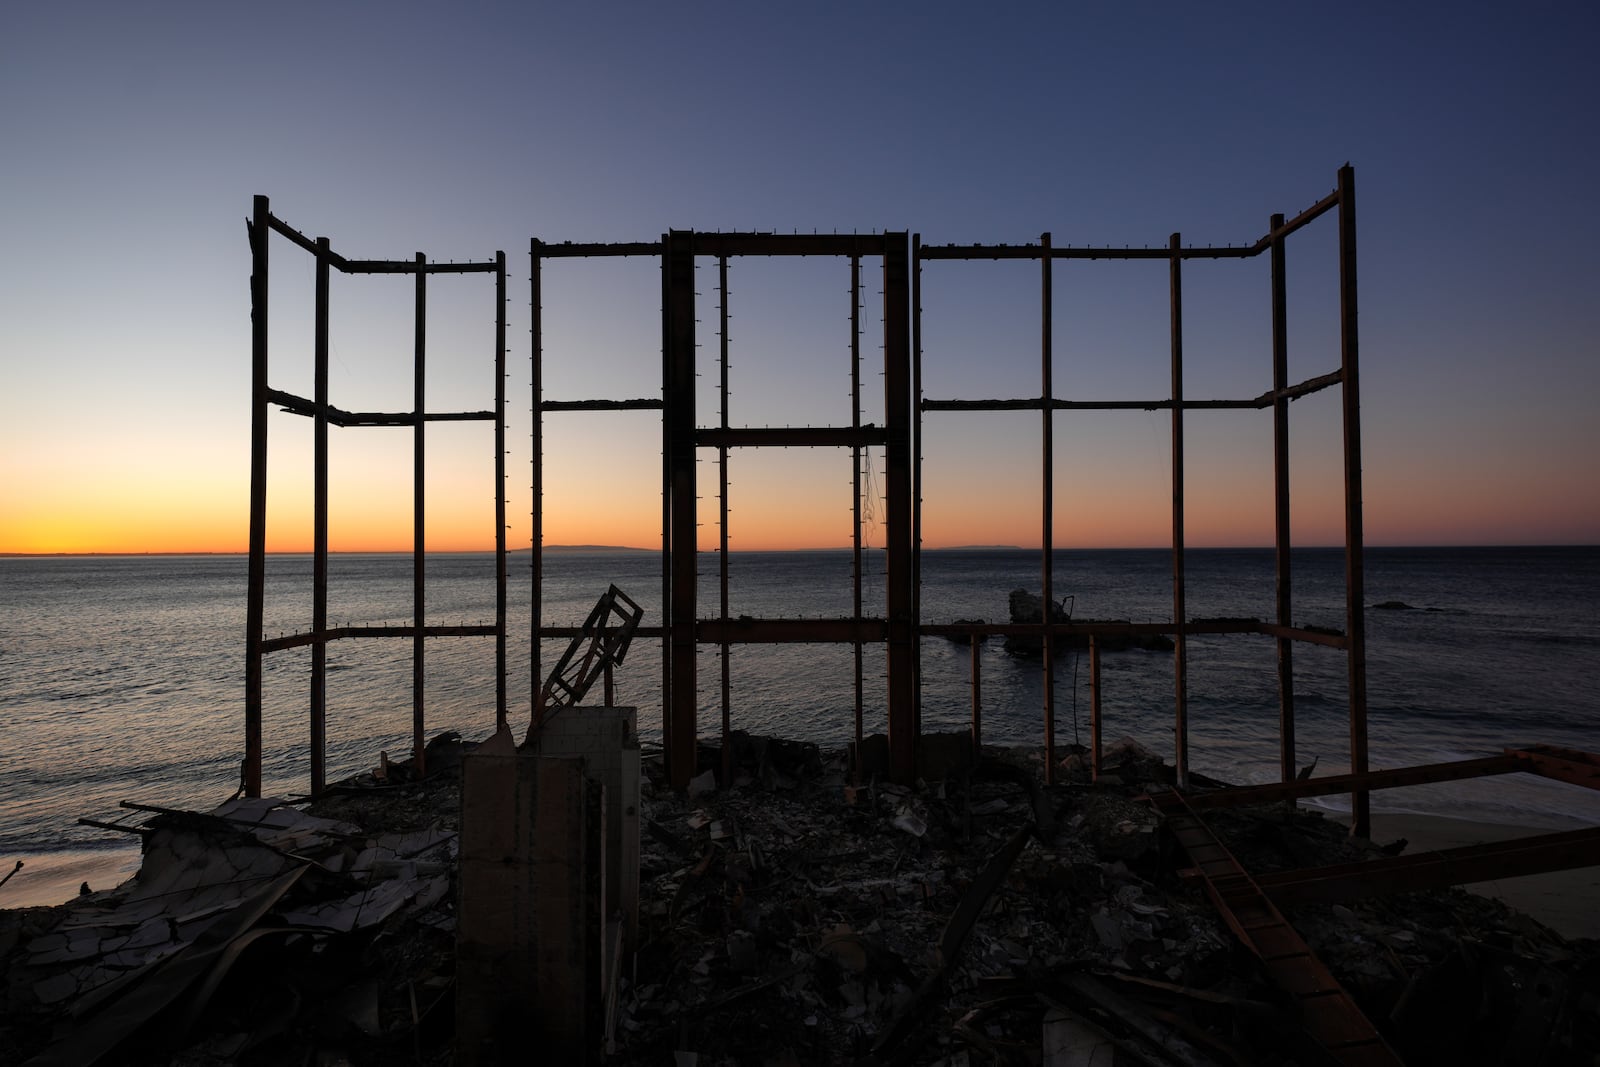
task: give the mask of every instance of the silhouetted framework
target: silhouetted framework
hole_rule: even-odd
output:
[[[1165,249],[1055,247],[1046,232],[1037,244],[925,246],[914,236],[913,304],[918,308],[914,369],[919,450],[914,497],[922,499],[920,451],[922,413],[932,411],[1038,411],[1042,422],[1042,537],[1041,581],[1045,604],[1053,602],[1053,424],[1057,413],[1081,410],[1169,410],[1172,418],[1172,624],[1078,624],[1053,622],[1047,609],[1039,625],[919,625],[919,633],[969,637],[974,645],[986,634],[1032,634],[1043,639],[1043,727],[1047,781],[1055,768],[1053,646],[1059,636],[1086,636],[1090,650],[1092,767],[1099,774],[1101,731],[1099,637],[1131,633],[1168,634],[1175,641],[1174,762],[1180,788],[1188,785],[1187,637],[1192,634],[1263,633],[1277,640],[1280,705],[1280,769],[1283,782],[1295,778],[1293,646],[1302,641],[1346,650],[1347,655],[1350,763],[1356,787],[1352,793],[1353,832],[1367,837],[1369,826],[1368,792],[1358,784],[1368,769],[1361,474],[1359,416],[1354,171],[1348,164],[1339,170],[1336,190],[1293,218],[1272,214],[1266,235],[1242,247],[1185,247],[1175,232]],[[1188,620],[1185,603],[1184,413],[1204,408],[1273,411],[1276,572],[1276,622]],[[1037,260],[1041,271],[1041,392],[1039,397],[993,400],[923,398],[921,376],[921,273],[924,265],[942,260]],[[1051,263],[1056,260],[1137,260],[1164,260],[1169,264],[1171,393],[1168,397],[1100,401],[1057,397],[1052,382]],[[1292,620],[1288,442],[1288,401],[1335,385],[1342,386],[1346,591],[1346,628],[1342,635],[1294,627]],[[1270,254],[1272,325],[1272,388],[1252,398],[1192,400],[1184,393],[1182,264],[1190,259],[1244,259]],[[1293,233],[1331,211],[1336,212],[1338,231],[1341,366],[1328,373],[1293,385],[1287,381],[1286,280],[1285,242]],[[981,715],[974,652],[973,733],[978,736]],[[915,569],[920,590],[921,509],[918,504]]]
[[[444,636],[493,636],[497,643],[497,724],[506,724],[506,623],[507,609],[504,466],[506,271],[504,252],[487,262],[431,263],[419,252],[413,261],[353,260],[332,252],[327,238],[308,238],[271,214],[268,197],[257,196],[247,225],[252,253],[252,442],[246,656],[246,741],[242,783],[247,796],[261,795],[263,656],[276,651],[310,645],[312,656],[309,707],[310,791],[319,794],[325,786],[326,651],[330,641],[348,638],[410,638],[413,642],[413,757],[415,773],[424,774],[425,639]],[[410,626],[329,626],[327,616],[328,568],[328,426],[341,427],[413,427],[413,620]],[[426,624],[425,520],[426,503],[424,468],[427,423],[448,421],[491,422],[494,432],[497,604],[495,624],[444,626]],[[414,330],[414,406],[403,412],[350,412],[334,406],[329,400],[329,275],[332,269],[348,274],[413,274],[415,279]],[[310,631],[267,640],[264,633],[269,408],[313,419],[313,617]],[[493,359],[495,407],[492,411],[428,412],[425,401],[427,277],[431,274],[493,274],[496,287],[496,322]],[[314,396],[310,399],[270,387],[269,378],[269,249],[274,232],[315,257]]]
[[[667,775],[681,788],[696,771],[699,644],[722,650],[721,726],[725,761],[732,718],[728,662],[732,645],[801,642],[850,644],[855,650],[857,741],[863,732],[862,647],[868,643],[886,646],[889,773],[903,783],[916,777],[921,701],[920,638],[967,637],[971,643],[972,740],[982,739],[978,642],[988,634],[1030,636],[1043,643],[1043,734],[1047,777],[1055,772],[1053,646],[1062,638],[1089,640],[1092,766],[1100,773],[1101,638],[1163,633],[1173,637],[1175,763],[1180,786],[1188,781],[1187,637],[1200,634],[1260,634],[1276,640],[1280,702],[1280,771],[1284,783],[1296,777],[1293,652],[1299,642],[1342,649],[1347,660],[1353,830],[1365,837],[1369,827],[1358,359],[1354,172],[1346,165],[1333,192],[1291,219],[1272,214],[1265,236],[1239,247],[1185,247],[1176,233],[1164,249],[1056,247],[1047,232],[1036,245],[931,245],[901,232],[865,235],[669,232],[655,242],[530,244],[532,363],[532,595],[528,705],[538,707],[542,638],[573,638],[579,628],[544,625],[543,596],[544,419],[549,414],[609,411],[661,413],[661,624],[637,627],[637,635],[662,639],[662,732]],[[313,792],[322,789],[323,665],[327,642],[348,636],[410,637],[414,640],[414,748],[422,761],[424,638],[441,635],[494,635],[498,641],[497,726],[506,725],[506,588],[504,458],[505,259],[467,264],[347,260],[275,219],[259,196],[251,225],[254,375],[245,785],[252,794],[260,789],[261,660],[264,653],[305,644],[313,648],[311,715]],[[1078,410],[1167,410],[1171,416],[1172,622],[1073,623],[1045,617],[1035,624],[922,624],[920,598],[923,412],[1036,411],[1042,436],[1041,585],[1045,602],[1054,601],[1053,438],[1057,415]],[[728,613],[728,450],[764,446],[848,449],[855,461],[854,614],[846,619],[755,619]],[[734,257],[832,256],[849,266],[853,414],[849,426],[753,427],[729,423],[727,262]],[[1190,620],[1185,603],[1185,412],[1205,409],[1270,410],[1273,416],[1276,570],[1276,620]],[[326,617],[326,427],[411,424],[416,436],[414,623],[408,627],[328,628]],[[542,275],[552,261],[587,257],[650,257],[661,269],[661,375],[657,397],[545,400]],[[1040,395],[1010,399],[927,399],[922,392],[922,271],[944,260],[1038,261],[1041,288]],[[1115,401],[1059,397],[1052,375],[1052,264],[1057,260],[1164,260],[1169,272],[1171,389],[1167,395]],[[491,420],[495,427],[497,618],[494,626],[432,627],[424,625],[423,432],[426,422],[447,419]],[[1288,401],[1337,385],[1342,391],[1347,626],[1342,634],[1296,627],[1292,621],[1288,440]],[[330,268],[352,273],[414,273],[416,280],[415,408],[410,413],[353,413],[334,408],[327,399],[327,279]],[[1237,399],[1194,399],[1184,393],[1182,265],[1192,259],[1244,259],[1269,255],[1273,380],[1260,395]],[[316,600],[312,632],[268,641],[262,637],[268,413],[271,403],[316,420]],[[496,275],[495,411],[426,413],[423,388],[426,275],[440,272],[484,272]],[[1329,212],[1338,220],[1340,362],[1332,371],[1296,384],[1287,380],[1286,241]],[[309,400],[271,389],[267,381],[267,236],[275,231],[317,258],[316,396]],[[866,449],[883,449],[886,583],[883,615],[867,615],[861,602],[862,457]],[[714,448],[719,460],[721,523],[719,612],[702,618],[697,601],[697,454]],[[718,268],[721,418],[703,426],[696,413],[697,264]],[[881,423],[863,422],[859,342],[863,259],[878,259],[882,274],[884,404]]]
[[[663,742],[667,774],[681,788],[695,772],[698,694],[697,645],[708,642],[722,649],[722,750],[727,764],[731,715],[728,651],[732,645],[799,642],[852,644],[856,651],[856,739],[863,731],[861,647],[868,642],[888,645],[887,722],[891,771],[900,781],[914,778],[916,760],[915,631],[912,583],[912,476],[908,243],[906,235],[789,235],[671,231],[658,242],[602,244],[531,242],[533,455],[532,685],[539,685],[541,638],[573,636],[573,628],[543,625],[542,580],[543,417],[549,413],[636,410],[662,411],[662,626],[639,628],[639,635],[662,637]],[[728,610],[727,459],[729,448],[815,447],[850,449],[858,477],[854,508],[854,612],[850,619],[732,619]],[[727,260],[738,257],[827,256],[847,261],[850,268],[853,414],[850,427],[737,427],[728,422]],[[547,400],[543,399],[542,272],[549,259],[658,256],[662,264],[662,383],[660,399]],[[866,617],[861,600],[862,495],[859,486],[862,451],[877,446],[885,451],[885,615]],[[695,408],[697,294],[694,275],[697,258],[717,262],[720,311],[720,420],[715,427],[698,424]],[[699,618],[697,599],[697,449],[717,449],[721,492],[720,610],[717,618]],[[880,259],[882,271],[885,397],[882,424],[863,423],[859,355],[862,258]]]
[[[1284,782],[1295,778],[1293,647],[1299,641],[1342,649],[1347,655],[1352,772],[1357,782],[1368,766],[1367,748],[1358,372],[1354,172],[1346,165],[1333,192],[1292,219],[1273,214],[1265,236],[1236,248],[1185,247],[1176,233],[1164,249],[1055,247],[1048,234],[1030,245],[924,245],[917,234],[907,251],[904,235],[848,236],[670,233],[657,242],[550,244],[532,240],[534,467],[533,686],[539,685],[540,637],[571,637],[573,628],[542,625],[542,416],[554,412],[648,410],[662,413],[662,626],[639,629],[663,640],[663,731],[668,774],[681,787],[695,771],[696,644],[714,643],[723,649],[722,722],[725,760],[731,719],[727,651],[732,643],[847,642],[856,647],[856,738],[862,733],[860,648],[867,642],[888,643],[888,725],[891,773],[899,781],[914,778],[920,721],[920,637],[937,635],[971,640],[972,740],[981,740],[981,698],[977,646],[986,634],[1027,635],[1043,640],[1043,728],[1047,776],[1055,767],[1053,647],[1061,637],[1087,637],[1090,647],[1093,764],[1098,774],[1100,748],[1100,637],[1168,633],[1175,643],[1175,763],[1181,785],[1188,780],[1187,637],[1194,634],[1263,634],[1277,640],[1280,700],[1280,768]],[[922,624],[920,607],[921,421],[927,411],[1038,411],[1043,456],[1041,584],[1045,601],[1053,601],[1053,428],[1059,412],[1099,409],[1172,412],[1172,623],[1059,623],[1047,617],[1039,624]],[[726,456],[729,446],[847,446],[859,458],[862,447],[885,448],[887,616],[865,616],[860,601],[861,492],[855,492],[856,603],[849,620],[766,620],[728,617]],[[852,357],[858,356],[861,257],[881,258],[884,284],[885,420],[882,428],[861,424],[859,361],[853,358],[854,423],[848,428],[733,428],[727,422],[728,256],[838,256],[851,263]],[[1184,415],[1201,408],[1273,411],[1276,568],[1276,621],[1189,621],[1185,602]],[[553,401],[542,398],[543,369],[541,271],[549,259],[654,256],[662,261],[662,378],[660,399]],[[923,396],[921,274],[926,264],[955,260],[1035,259],[1041,268],[1040,396],[1014,399],[928,399]],[[1057,397],[1052,378],[1052,263],[1057,260],[1159,260],[1169,263],[1171,392],[1164,397],[1101,401]],[[1342,387],[1347,628],[1341,635],[1295,627],[1291,618],[1288,401],[1334,386]],[[1184,394],[1182,264],[1189,259],[1242,259],[1271,256],[1272,384],[1264,393],[1243,399],[1192,399]],[[1287,380],[1285,243],[1292,234],[1329,212],[1336,212],[1339,239],[1340,367],[1294,385]],[[695,450],[718,449],[721,487],[720,613],[700,619],[695,598]],[[697,257],[717,261],[721,322],[721,424],[701,428],[694,410]],[[1368,796],[1358,786],[1352,796],[1356,833],[1368,831]]]

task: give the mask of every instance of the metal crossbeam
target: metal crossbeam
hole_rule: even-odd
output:
[[[1403,1063],[1352,999],[1258,885],[1176,791],[1167,791],[1148,797],[1202,875],[1209,898],[1237,938],[1258,957],[1271,980],[1294,998],[1301,1011],[1301,1022],[1337,1063],[1349,1065],[1398,1065]]]

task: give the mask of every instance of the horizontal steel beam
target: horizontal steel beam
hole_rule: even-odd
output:
[[[1520,749],[1508,749],[1507,755],[1518,760],[1522,768],[1540,776],[1600,790],[1600,756],[1572,749],[1549,745],[1538,745]]]
[[[703,428],[695,430],[695,444],[700,447],[866,447],[886,445],[888,438],[885,429],[868,424],[860,427],[833,427]]]
[[[494,624],[478,625],[433,625],[421,627],[382,625],[331,628],[320,635],[314,632],[304,632],[262,641],[263,653],[313,645],[319,643],[348,638],[413,638],[419,635],[425,637],[470,636],[497,636],[498,630]]]
[[[696,640],[701,643],[760,644],[791,643],[852,643],[856,641],[879,643],[887,640],[888,627],[885,620],[872,618],[854,619],[758,619],[742,617],[728,620],[700,620],[695,626]]]
[[[563,258],[659,256],[663,249],[663,242],[571,242],[547,243],[533,238],[530,247],[531,254],[540,258]]]
[[[407,274],[414,275],[420,272],[424,274],[496,273],[499,269],[498,261],[476,262],[428,262],[420,264],[413,260],[390,261],[386,260],[352,260],[340,258],[332,264],[344,274]]]
[[[1196,811],[1265,804],[1301,798],[1458,780],[1518,772],[1527,769],[1513,756],[1496,756],[1475,759],[1353,774],[1331,775],[1292,782],[1223,788],[1212,792],[1191,794],[1185,798],[1190,808]]]
[[[327,418],[331,424],[341,427],[366,426],[407,426],[415,424],[416,418],[413,412],[380,413],[376,412],[351,412],[329,405],[327,409]],[[314,401],[281,390],[269,389],[267,395],[268,403],[278,405],[288,413],[315,418],[317,406]],[[467,412],[424,412],[423,422],[493,421],[496,415],[491,411]]]
[[[1373,896],[1432,889],[1600,865],[1600,827],[1577,830],[1337,865],[1256,875],[1257,884],[1279,905],[1293,905],[1341,902]]]
[[[664,410],[664,403],[661,399],[641,398],[640,399],[614,400],[541,401],[540,408],[543,412],[597,411]]]

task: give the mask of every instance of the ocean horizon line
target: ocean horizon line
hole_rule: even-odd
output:
[[[248,557],[248,550],[191,550],[0,552],[0,559]],[[1600,543],[1582,542],[1511,543],[1367,543],[1365,549],[1437,551],[1442,550],[1511,550],[1600,549]],[[543,546],[546,553],[660,553],[660,547],[584,544]],[[966,545],[923,546],[921,552],[992,551],[1041,552],[1039,545],[974,544]],[[1104,546],[1056,545],[1054,552],[1138,552],[1171,551],[1171,545]],[[784,548],[730,548],[730,554],[762,554],[854,551],[851,545]],[[329,556],[412,556],[412,549],[356,549],[329,550]],[[1273,544],[1185,546],[1185,552],[1238,551],[1274,551]],[[426,549],[427,556],[493,555],[493,547],[464,549]],[[1294,550],[1344,550],[1344,544],[1295,544]],[[267,557],[313,556],[310,549],[268,551]],[[509,555],[532,553],[531,546],[507,549]],[[866,552],[884,552],[884,546],[862,546]],[[698,554],[715,555],[719,550],[715,548],[700,548]]]

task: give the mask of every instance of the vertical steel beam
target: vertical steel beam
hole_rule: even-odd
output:
[[[330,250],[328,238],[317,238],[314,310],[314,375],[313,522],[313,635],[311,677],[309,739],[310,791],[313,796],[321,794],[325,787],[328,564],[328,472],[329,458],[328,435],[329,375]]]
[[[661,426],[661,575],[662,579],[661,608],[662,629],[660,658],[662,671],[661,694],[663,753],[664,767],[670,767],[673,749],[672,728],[672,617],[673,604],[672,591],[673,561],[671,540],[672,492],[671,436],[672,432],[672,345],[671,298],[669,290],[669,233],[661,236],[661,396],[663,407]]]
[[[1173,539],[1172,572],[1175,657],[1174,758],[1176,781],[1179,788],[1188,788],[1188,751],[1186,632],[1184,486],[1183,347],[1181,265],[1181,234],[1170,235],[1170,304],[1172,423],[1172,531]]]
[[[1368,767],[1364,586],[1364,565],[1359,387],[1356,215],[1355,171],[1348,163],[1338,171],[1338,193],[1340,318],[1346,520],[1345,525],[1347,654],[1352,773],[1365,773]],[[1358,790],[1352,794],[1352,835],[1370,837],[1370,797],[1366,790]]]
[[[719,620],[726,624],[730,614],[729,591],[729,566],[728,447],[724,444],[718,446],[719,470]],[[730,350],[728,297],[728,257],[721,254],[718,258],[720,318],[719,331],[720,344],[719,387],[720,425],[723,430],[730,428],[729,397],[729,362]],[[731,644],[724,635],[720,649],[721,673],[721,725],[722,783],[725,788],[732,780],[731,729]]]
[[[418,777],[425,776],[425,662],[426,640],[424,636],[426,621],[426,459],[425,438],[426,324],[426,255],[415,253],[414,337],[413,460],[413,563],[412,712],[413,768]]]
[[[674,788],[685,788],[696,770],[697,691],[696,642],[697,521],[695,429],[695,329],[694,232],[671,231],[666,242],[667,387],[666,406],[669,482],[671,567],[669,576],[671,615],[669,622],[671,670],[665,761],[667,774]]]
[[[922,254],[921,234],[912,234],[911,271],[911,332],[913,429],[912,452],[912,618],[917,634],[913,648],[913,680],[916,729],[920,735],[922,717],[921,624],[922,473],[923,397],[922,375],[921,304],[921,276]]]
[[[1055,775],[1054,736],[1054,656],[1055,640],[1053,626],[1054,593],[1053,586],[1053,487],[1054,475],[1053,452],[1053,353],[1052,349],[1053,317],[1051,233],[1045,232],[1040,236],[1041,256],[1041,367],[1042,461],[1042,517],[1041,546],[1042,558],[1043,687],[1044,751],[1044,777],[1046,784],[1053,784]]]
[[[542,502],[543,491],[542,326],[542,272],[541,241],[530,238],[531,388],[531,589],[529,706],[531,711],[537,708],[542,679],[542,650],[540,634],[543,621],[542,588],[543,546],[543,525]]]
[[[888,730],[891,778],[900,784],[911,784],[916,778],[918,730],[915,668],[916,620],[914,615],[912,509],[911,403],[909,309],[909,253],[907,234],[884,234],[883,274],[884,284],[884,320],[886,556]]]
[[[854,686],[854,738],[858,753],[863,737],[864,695],[863,670],[863,644],[859,628],[863,613],[862,573],[863,561],[862,526],[862,472],[863,448],[858,444],[852,446],[853,471],[852,548],[853,618],[858,626],[853,646]],[[859,254],[850,256],[850,339],[852,427],[859,430],[861,424],[860,321],[861,287]]]
[[[245,755],[242,771],[242,782],[245,796],[261,796],[264,592],[268,425],[268,246],[271,234],[269,198],[255,195],[249,229],[252,257],[251,292],[252,338],[251,465],[246,637],[245,700]]]
[[[1288,386],[1287,349],[1286,249],[1284,236],[1279,232],[1286,221],[1283,214],[1273,214],[1269,219],[1271,284],[1275,527],[1276,583],[1276,620],[1280,626],[1292,627],[1292,544],[1290,498],[1288,400],[1282,391]],[[1293,781],[1296,775],[1295,711],[1294,707],[1293,640],[1281,636],[1276,638],[1280,731],[1280,781]]]
[[[508,301],[506,256],[503,250],[496,251],[495,409],[496,555],[496,665],[496,729],[506,729],[508,716],[508,589],[506,467],[506,407],[507,305]]]

